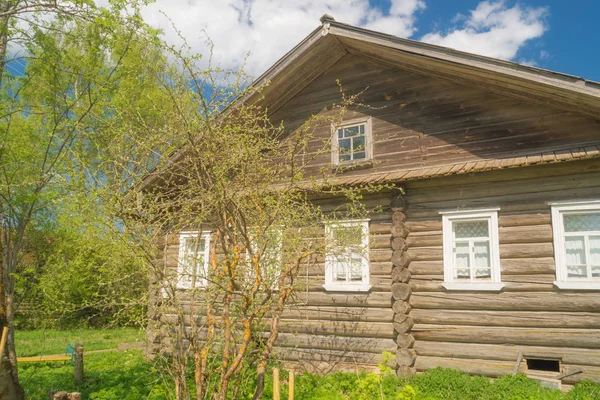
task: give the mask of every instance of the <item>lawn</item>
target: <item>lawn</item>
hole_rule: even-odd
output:
[[[141,350],[116,350],[119,343],[135,343],[143,340],[143,332],[133,329],[116,329],[110,330],[40,331],[17,332],[16,337],[17,350],[20,356],[63,353],[67,343],[83,343],[86,352],[84,356],[85,374],[84,383],[77,388],[73,382],[73,367],[67,362],[23,363],[19,366],[20,380],[25,390],[27,399],[46,400],[50,390],[81,391],[84,399],[105,400],[169,399],[167,388],[172,388],[169,384],[162,381],[161,376],[151,361],[146,361]],[[523,375],[501,377],[492,381],[485,377],[473,377],[464,373],[448,369],[437,368],[403,381],[389,374],[382,379],[377,375],[369,373],[339,373],[322,376],[307,374],[296,376],[296,400],[379,400],[481,400],[589,400],[600,399],[600,385],[589,381],[580,383],[568,393],[541,387],[539,383],[528,379]],[[264,400],[272,399],[272,382],[269,375],[266,384]],[[287,399],[286,371],[282,371],[282,399]],[[94,351],[112,349],[113,351],[94,352]]]
[[[118,344],[123,343],[128,343],[143,342],[145,334],[143,330],[132,328],[121,328],[117,329],[98,330],[82,329],[62,331],[52,330],[16,331],[15,335],[16,347],[18,356],[33,356],[43,354],[64,354],[68,344],[73,344],[80,343],[84,345],[84,351],[90,351],[117,348]]]
[[[15,337],[18,356],[27,356],[55,354],[64,354],[68,344],[82,343],[84,347],[84,358],[85,376],[84,383],[78,387],[73,383],[74,367],[68,362],[19,363],[19,378],[25,390],[27,399],[38,400],[48,400],[49,390],[81,391],[84,399],[110,400],[125,399],[166,399],[164,387],[151,363],[145,361],[141,350],[125,350],[94,353],[99,350],[117,349],[119,344],[143,342],[145,333],[139,329],[122,328],[107,330],[89,330],[85,329],[65,331],[17,331]]]

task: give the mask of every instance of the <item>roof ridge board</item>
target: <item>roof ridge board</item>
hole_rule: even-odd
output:
[[[419,49],[426,50],[432,50],[439,53],[450,55],[458,56],[462,58],[469,58],[477,61],[494,65],[501,65],[513,69],[545,76],[553,77],[570,82],[578,82],[582,87],[587,86],[593,87],[593,90],[599,90],[600,96],[600,82],[586,79],[582,77],[552,70],[520,64],[516,62],[490,57],[442,46],[400,37],[351,25],[336,21],[330,21],[331,26],[329,33],[337,36],[336,30],[331,28],[341,28],[348,31],[353,31],[365,35],[371,35],[381,39],[386,39],[390,42],[396,44],[403,44],[410,47],[402,50],[417,55],[428,55],[418,51]]]

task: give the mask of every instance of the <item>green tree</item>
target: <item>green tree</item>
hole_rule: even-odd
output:
[[[14,40],[22,45],[23,60],[12,60],[21,64],[24,72],[6,73],[5,67],[10,71],[11,63],[2,63],[0,134],[0,237],[1,262],[0,326],[9,326],[8,346],[0,366],[0,398],[22,398],[22,391],[19,387],[14,344],[13,320],[15,308],[15,278],[23,264],[24,246],[27,237],[57,216],[57,212],[67,201],[79,202],[82,212],[93,212],[102,205],[96,197],[85,195],[96,185],[106,183],[106,176],[89,175],[96,150],[104,142],[111,142],[111,135],[122,133],[111,129],[120,123],[117,104],[132,103],[130,110],[146,98],[147,83],[154,80],[142,71],[148,62],[159,61],[160,51],[155,32],[144,25],[139,15],[136,2],[112,2],[109,9],[94,8],[93,2],[38,2],[4,1],[0,3],[0,40],[3,44],[0,50],[6,61],[6,44]],[[28,15],[30,23],[25,32],[16,21],[18,15]],[[54,18],[48,18],[48,11],[54,12]],[[114,229],[109,220],[107,230]]]

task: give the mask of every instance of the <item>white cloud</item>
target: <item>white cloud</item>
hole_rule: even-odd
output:
[[[259,75],[298,43],[320,24],[319,17],[325,13],[332,15],[338,21],[368,28],[403,37],[410,37],[415,31],[415,14],[425,8],[425,2],[421,0],[391,0],[387,9],[383,10],[371,6],[368,0],[159,0],[143,9],[143,15],[147,22],[164,30],[166,40],[172,44],[180,44],[181,40],[174,31],[170,22],[161,12],[167,15],[195,52],[207,53],[206,39],[208,35],[214,44],[213,60],[223,68],[237,68],[244,62],[248,53],[246,71],[255,76]]]
[[[541,37],[548,28],[545,21],[548,11],[545,7],[522,7],[518,4],[508,8],[504,0],[498,1],[483,1],[467,16],[458,15],[453,21],[462,25],[447,33],[436,32],[427,34],[422,37],[422,41],[482,55],[509,60],[515,59],[519,50],[530,40]]]

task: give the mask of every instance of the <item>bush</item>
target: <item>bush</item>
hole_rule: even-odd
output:
[[[530,379],[524,374],[502,376],[494,380],[483,376],[472,376],[460,371],[443,368],[435,368],[413,377],[400,379],[388,374],[382,378],[376,374],[363,372],[359,373],[335,373],[322,376],[310,374],[300,375],[297,380],[296,398],[302,400],[324,399],[335,400],[349,399],[418,400],[482,400],[591,400],[600,399],[600,385],[591,381],[584,381],[578,384],[568,393],[544,387],[538,381]]]
[[[133,256],[126,246],[93,227],[83,226],[77,230],[68,228],[61,229],[57,228],[32,232],[28,237],[27,257],[20,272],[16,277],[16,291],[15,300],[27,306],[26,312],[16,315],[15,325],[20,329],[91,327],[144,326],[147,289],[147,275],[141,261]]]

